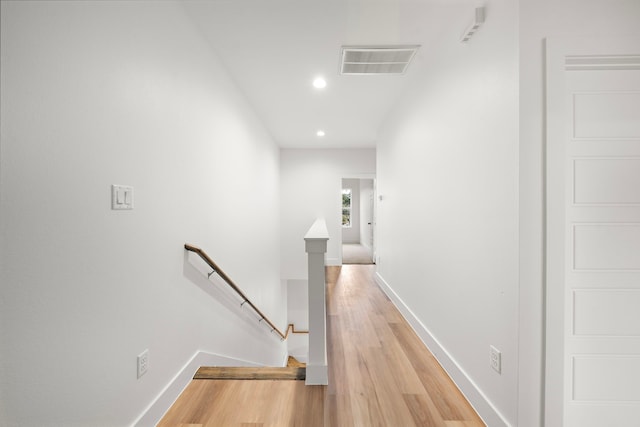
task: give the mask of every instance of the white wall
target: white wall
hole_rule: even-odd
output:
[[[361,214],[360,203],[360,179],[342,179],[342,188],[347,189],[348,188],[352,190],[352,196],[351,227],[342,227],[342,243],[360,243]]]
[[[212,297],[203,278],[185,261],[184,242],[202,246],[267,314],[284,326],[286,290],[281,286],[279,271],[279,150],[176,2],[4,2],[1,11],[1,220],[0,381],[0,425],[126,425],[133,422],[189,360],[199,350],[266,364],[280,363],[286,352],[284,344],[252,321],[244,320],[224,301]],[[127,184],[135,187],[134,211],[110,211],[110,184]],[[136,356],[145,349],[150,350],[150,371],[136,380]]]
[[[309,330],[308,280],[306,279],[284,281],[287,285],[287,303],[288,301],[287,314],[288,318],[287,323],[294,325],[296,330]],[[308,362],[308,351],[309,345],[308,334],[290,334],[287,340],[287,348],[288,354],[303,362]]]
[[[517,328],[518,316],[518,183],[517,10],[515,1],[493,0],[487,2],[487,21],[468,44],[459,43],[460,30],[469,22],[469,7],[460,9],[460,21],[451,23],[452,32],[443,35],[437,48],[429,53],[430,70],[424,75],[422,88],[405,95],[391,117],[382,127],[378,146],[377,191],[383,198],[378,204],[377,232],[378,277],[389,286],[433,343],[438,345],[433,349],[490,426],[514,424],[517,420],[518,354]],[[489,345],[497,347],[502,353],[502,375],[497,374],[489,366]]]
[[[544,242],[543,238],[544,208],[544,102],[544,39],[550,37],[554,38],[570,36],[621,36],[639,34],[640,2],[636,0],[593,0],[586,2],[582,0],[520,0],[520,55],[520,203],[520,336],[519,427],[536,427],[542,425],[540,390],[542,386],[543,332],[543,297],[544,293],[543,266]],[[556,411],[557,405],[549,405],[547,410]]]
[[[341,263],[341,181],[343,177],[375,176],[376,149],[328,149],[324,150],[282,149],[280,154],[281,182],[280,190],[281,196],[282,276],[284,280],[300,279],[307,280],[306,254],[304,250],[304,236],[317,217],[325,218],[330,238],[326,256],[328,265],[337,265]]]

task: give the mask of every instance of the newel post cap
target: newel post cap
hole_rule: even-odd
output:
[[[304,238],[305,242],[305,251],[308,253],[325,253],[327,248],[327,242],[329,239],[329,235],[327,229],[325,220],[322,218],[318,218],[308,231]]]

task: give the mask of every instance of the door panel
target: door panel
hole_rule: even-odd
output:
[[[573,199],[575,204],[586,205],[608,205],[617,204],[626,205],[640,204],[640,188],[637,184],[640,180],[640,158],[598,158],[584,158],[576,159],[573,163],[574,187]]]
[[[640,418],[640,70],[599,70],[566,71],[566,131],[564,169],[565,202],[564,335],[564,390],[565,426],[570,427],[593,427],[607,425],[631,425]]]
[[[574,139],[591,138],[617,139],[630,138],[640,138],[640,92],[625,89],[613,91],[573,92],[573,105],[574,125],[573,129]],[[601,77],[606,78],[603,74],[612,73],[612,71],[602,71]],[[633,70],[623,71],[623,73],[633,73]],[[588,71],[579,71],[576,73],[591,73]],[[572,76],[577,79],[583,76]]]

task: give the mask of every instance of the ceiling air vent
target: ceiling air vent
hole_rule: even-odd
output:
[[[419,47],[417,44],[412,46],[366,47],[342,47],[341,64],[340,74],[345,75],[403,75]]]

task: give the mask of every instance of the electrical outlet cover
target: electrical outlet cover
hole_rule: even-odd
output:
[[[137,357],[137,378],[139,378],[143,376],[147,371],[149,366],[149,353],[148,349],[144,351]]]
[[[501,372],[501,353],[498,349],[493,346],[490,346],[490,365],[496,372],[500,374]]]

